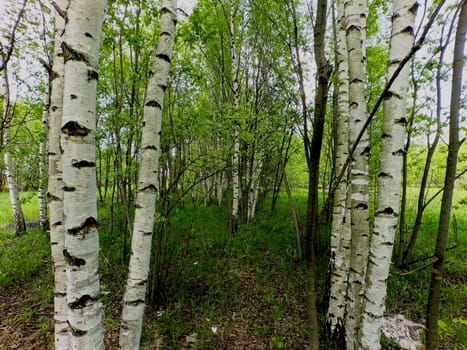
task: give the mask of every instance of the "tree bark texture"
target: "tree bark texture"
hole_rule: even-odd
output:
[[[349,279],[349,286],[347,295],[348,301],[346,319],[346,341],[348,350],[358,348],[358,332],[360,325],[366,269],[368,254],[369,230],[369,215],[368,162],[370,150],[366,131],[357,146],[353,155],[350,172],[351,220],[351,255]],[[365,81],[366,73],[365,69],[366,63],[365,43],[366,33],[366,23],[368,8],[366,0],[344,1],[344,6],[346,26],[346,39],[348,56],[349,74],[349,144],[353,146],[366,120]]]
[[[3,144],[4,156],[5,174],[7,181],[11,205],[14,218],[14,226],[16,235],[18,236],[26,231],[26,226],[21,204],[19,196],[19,192],[16,183],[13,170],[13,158],[11,153],[9,150],[10,136],[12,117],[10,109],[10,89],[8,73],[7,63],[3,63],[1,90],[1,96],[3,96],[3,113],[2,120]]]
[[[39,180],[38,193],[39,215],[39,223],[40,227],[43,231],[47,231],[49,228],[49,223],[47,209],[47,170],[48,164],[47,159],[47,137],[50,114],[50,97],[51,89],[50,89],[52,78],[49,72],[48,85],[44,98],[42,125],[42,137],[39,148],[39,153],[40,157],[39,164]]]
[[[63,254],[66,262],[66,276],[68,315],[68,323],[70,331],[70,349],[104,349],[102,320],[103,318],[99,279],[99,245],[97,224],[96,175],[96,91],[98,75],[98,54],[104,17],[106,9],[106,1],[80,0],[82,1],[70,1],[67,11],[64,40],[61,45],[63,51],[64,65],[63,111],[61,127],[62,168],[63,174],[63,201],[65,237]]]
[[[365,289],[365,298],[362,322],[360,330],[360,349],[380,349],[381,330],[385,305],[387,285],[399,213],[400,191],[403,157],[405,150],[405,130],[407,123],[407,93],[409,86],[409,68],[407,64],[402,70],[388,92],[384,104],[384,112],[382,138],[381,164],[378,179],[378,187],[374,226],[371,238],[368,266]],[[414,26],[417,4],[415,0],[393,0],[392,29],[386,77],[390,78],[402,59],[410,52],[414,41]]]
[[[159,170],[161,125],[164,98],[173,50],[176,21],[176,0],[165,0],[162,4],[160,14],[160,33],[153,65],[150,72],[144,108],[142,137],[140,153],[141,157],[137,187],[134,224],[131,247],[131,255],[129,265],[129,271],[123,303],[123,308],[120,332],[120,348],[128,350],[139,349],[144,312],[151,252],[153,230],[154,226],[156,195],[159,190],[158,178]]]
[[[54,37],[54,45],[51,76],[51,86],[48,143],[48,191],[47,196],[49,205],[50,221],[50,235],[54,280],[54,342],[56,350],[66,350],[70,348],[68,325],[68,312],[66,296],[66,263],[64,253],[64,238],[63,189],[62,167],[60,139],[61,134],[60,130],[62,118],[63,107],[64,61],[61,46],[65,24],[65,19],[58,11],[65,11],[68,6],[68,0],[56,1]]]
[[[344,333],[345,311],[351,248],[350,225],[350,217],[346,216],[347,210],[346,200],[347,196],[347,176],[337,186],[334,195],[330,244],[331,270],[331,281],[329,305],[327,313],[327,326],[334,341],[341,343]],[[336,174],[338,174],[343,166],[348,155],[349,92],[347,48],[345,33],[343,1],[338,1],[338,25],[336,45],[337,63],[337,84],[338,98],[336,132],[337,137],[336,144]]]
[[[463,77],[465,39],[467,30],[467,1],[465,0],[461,3],[461,9],[456,33],[453,62],[451,98],[450,109],[450,115],[448,156],[446,165],[445,184],[441,207],[437,241],[435,249],[435,254],[436,260],[433,265],[430,288],[427,307],[426,336],[426,348],[435,350],[439,347],[438,331],[437,333],[441,292],[441,286],[443,278],[443,272],[445,255],[447,247],[451,212],[452,201],[454,192],[458,155],[460,145],[459,138],[459,114],[460,108]]]

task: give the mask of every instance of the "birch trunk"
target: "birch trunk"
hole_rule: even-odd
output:
[[[347,210],[346,202],[347,192],[347,176],[338,185],[334,194],[330,246],[330,254],[332,261],[330,297],[329,302],[329,307],[327,313],[327,324],[332,337],[337,342],[343,342],[339,338],[343,338],[344,330],[345,310],[351,248],[350,225],[349,218],[345,217]],[[339,20],[337,38],[337,88],[338,92],[337,121],[336,162],[335,160],[336,174],[340,173],[343,166],[348,155],[348,130],[349,104],[347,47],[345,34],[343,1],[338,1],[338,14]]]
[[[465,42],[467,31],[467,0],[465,0],[460,4],[461,8],[456,33],[453,61],[452,82],[449,124],[449,140],[443,196],[442,200],[435,253],[436,260],[433,265],[427,308],[426,335],[427,333],[426,349],[438,349],[439,344],[438,327],[439,310],[441,298],[441,287],[443,279],[445,254],[447,247],[451,213],[452,201],[454,193],[458,155],[460,146],[459,133],[460,128],[459,119],[462,97],[463,73],[465,58]]]
[[[345,330],[347,349],[358,349],[358,331],[360,326],[365,276],[368,256],[369,218],[368,160],[370,151],[367,132],[364,133],[353,155],[350,173],[351,217],[351,254],[349,280],[349,287],[347,295],[348,300]],[[365,64],[366,58],[365,49],[367,6],[367,0],[344,1],[346,28],[346,39],[348,56],[349,74],[349,144],[353,145],[366,119],[365,82]]]
[[[13,159],[9,150],[10,136],[10,132],[12,117],[10,110],[10,88],[8,74],[7,63],[4,63],[2,72],[1,96],[3,96],[3,114],[2,119],[4,160],[5,166],[5,174],[7,181],[12,209],[14,217],[14,224],[15,232],[17,236],[26,231],[26,226],[18,191],[13,172]]]
[[[263,146],[260,153],[260,154],[255,157],[253,161],[253,167],[252,176],[251,180],[250,193],[248,197],[248,202],[247,219],[248,221],[254,218],[255,215],[259,192],[260,178],[262,172],[264,152]]]
[[[233,187],[231,225],[231,232],[234,233],[238,230],[238,222],[240,194],[240,178],[239,174],[240,158],[240,123],[236,114],[234,122],[234,147],[232,165],[232,179]],[[240,105],[240,96],[238,76],[239,74],[239,67],[235,44],[235,40],[234,7],[231,10],[229,26],[230,44],[230,52],[233,78],[232,85],[234,112],[237,113]]]
[[[405,129],[407,122],[407,93],[409,85],[409,66],[405,65],[387,94],[384,103],[384,113],[382,139],[381,164],[378,179],[378,187],[374,226],[370,246],[370,256],[366,280],[365,299],[360,338],[360,349],[381,349],[380,341],[381,331],[385,306],[387,283],[399,213],[400,191],[402,168],[405,143]],[[416,0],[393,0],[392,30],[387,69],[387,77],[390,78],[399,65],[400,61],[410,52],[414,41],[414,24],[417,5]]]
[[[82,1],[70,1],[66,16],[65,37],[61,45],[63,52],[65,70],[64,75],[63,108],[61,127],[61,143],[62,153],[64,227],[65,237],[63,254],[66,262],[66,283],[67,289],[68,323],[70,330],[70,349],[104,349],[102,320],[103,316],[99,282],[99,246],[97,224],[96,178],[96,91],[98,75],[98,53],[102,28],[106,7],[106,1],[80,0]]]
[[[49,224],[47,212],[47,142],[47,137],[50,114],[50,88],[52,79],[51,72],[49,72],[48,83],[48,87],[44,97],[44,102],[42,124],[42,138],[39,149],[40,158],[39,167],[39,184],[38,193],[39,215],[39,222],[40,228],[44,231],[49,230]]]
[[[50,234],[54,279],[54,342],[56,350],[66,350],[70,348],[68,328],[68,314],[66,295],[66,262],[63,254],[64,248],[63,184],[61,158],[60,141],[60,131],[63,109],[64,62],[61,48],[62,36],[65,25],[65,19],[61,14],[68,6],[68,0],[58,0],[56,4],[55,16],[54,43],[53,60],[51,76],[50,115],[48,139],[49,174],[48,183],[48,198],[50,217]]]
[[[164,0],[161,7],[160,28],[160,34],[153,65],[150,72],[144,108],[143,127],[140,153],[141,157],[137,187],[135,213],[128,278],[123,303],[123,308],[120,332],[120,348],[125,349],[139,349],[144,312],[151,251],[151,245],[155,215],[156,194],[159,190],[158,181],[160,150],[160,140],[162,116],[164,97],[171,60],[174,41],[176,18],[176,0]]]

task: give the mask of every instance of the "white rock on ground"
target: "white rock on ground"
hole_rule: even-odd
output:
[[[385,337],[393,340],[399,343],[402,348],[408,350],[419,350],[424,349],[421,339],[421,331],[425,329],[424,324],[416,323],[406,318],[402,314],[397,314],[385,318],[382,329],[382,332]]]

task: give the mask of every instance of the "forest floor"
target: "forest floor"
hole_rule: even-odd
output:
[[[241,225],[237,234],[231,235],[228,230],[226,210],[213,207],[195,207],[188,205],[173,211],[162,235],[156,232],[154,238],[155,246],[164,247],[159,263],[159,287],[154,289],[155,302],[147,307],[141,349],[307,349],[307,326],[305,300],[306,271],[298,259],[294,233],[285,201],[280,203],[274,215],[266,208],[248,225]],[[0,349],[53,349],[53,289],[48,234],[33,227],[20,237],[15,237],[11,229],[0,222],[0,321]],[[106,349],[117,349],[121,303],[125,282],[129,244],[126,245],[126,259],[122,259],[122,221],[112,221],[108,208],[101,207],[100,211],[101,271],[101,287],[105,313]],[[458,245],[450,250],[447,261],[440,324],[440,333],[443,349],[466,349],[467,339],[467,238],[464,231],[453,236],[449,246]],[[411,320],[422,322],[425,314],[430,274],[429,268],[404,276],[393,267],[389,281],[387,307],[389,314],[401,313]],[[421,246],[418,255],[429,254],[433,243],[432,233],[424,232],[420,238],[428,247]],[[320,273],[319,290],[323,292],[325,283],[326,260],[322,259],[317,267]],[[457,216],[458,227],[466,227],[467,216]],[[385,349],[399,349],[393,342],[383,339]],[[298,212],[304,212],[304,201],[298,196]],[[320,305],[322,322],[325,314],[325,305]],[[324,238],[321,247],[324,252],[328,243]],[[429,229],[428,219],[425,228]]]

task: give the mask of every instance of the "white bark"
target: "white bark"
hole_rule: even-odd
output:
[[[358,348],[358,331],[360,326],[366,268],[368,255],[369,219],[368,200],[369,196],[368,183],[368,168],[369,148],[368,137],[365,131],[353,155],[350,176],[351,211],[351,255],[349,279],[349,287],[347,295],[348,301],[345,327],[347,348],[352,349]],[[358,0],[352,1],[348,0],[344,2],[346,26],[346,39],[348,55],[349,73],[349,118],[350,122],[349,135],[349,144],[353,145],[366,119],[365,85],[365,64],[366,58],[365,49],[367,7],[367,0]]]
[[[39,224],[42,230],[48,230],[49,225],[48,221],[47,212],[47,202],[46,198],[47,194],[47,137],[46,137],[48,129],[50,104],[50,90],[51,89],[47,88],[44,98],[44,102],[42,124],[42,139],[40,143],[39,153],[40,157],[39,166],[39,185],[38,192],[39,214]],[[49,85],[51,81],[49,76]]]
[[[8,76],[7,62],[2,62],[3,64],[1,87],[1,95],[3,98],[3,114],[2,118],[3,136],[4,164],[5,162],[5,174],[9,191],[11,205],[14,217],[14,225],[16,234],[18,235],[26,231],[26,227],[18,190],[14,176],[13,169],[13,159],[9,150],[10,136],[10,132],[12,117],[10,110],[10,88]]]
[[[66,262],[63,253],[64,248],[63,203],[63,186],[60,143],[60,130],[62,117],[64,66],[63,56],[61,53],[61,43],[63,39],[62,34],[64,30],[65,22],[64,18],[55,10],[54,49],[53,54],[52,77],[52,83],[50,99],[50,111],[48,141],[49,171],[48,188],[48,197],[50,217],[50,234],[54,279],[54,338],[55,350],[66,350],[70,348],[68,328],[68,312],[66,296]],[[60,0],[56,2],[56,6],[63,12],[68,6],[68,0]]]
[[[253,162],[253,167],[250,192],[248,199],[247,220],[250,220],[255,216],[258,197],[259,193],[260,177],[262,172],[263,164],[264,151],[262,147],[260,154],[256,156]]]
[[[106,9],[106,1],[80,0],[82,1],[70,1],[67,13],[67,20],[65,26],[65,37],[62,46],[65,65],[63,100],[63,112],[61,126],[62,165],[63,177],[63,201],[65,238],[63,254],[66,261],[66,276],[68,315],[68,322],[70,330],[70,349],[104,349],[102,320],[103,316],[99,282],[99,247],[97,223],[96,176],[96,91],[98,75],[98,54],[103,21]]]
[[[237,115],[234,121],[234,147],[232,165],[232,172],[233,194],[232,205],[231,228],[232,233],[237,232],[239,207],[240,185],[239,171],[240,161],[240,123]],[[238,60],[236,52],[235,37],[234,9],[232,7],[231,12],[229,25],[230,45],[230,51],[232,70],[233,81],[232,82],[232,89],[234,101],[234,112],[238,114],[238,109],[240,105],[240,96],[238,76],[239,73]]]
[[[160,151],[160,137],[164,96],[169,72],[174,40],[176,20],[176,0],[166,0],[162,2],[160,24],[160,34],[153,66],[151,70],[145,100],[141,146],[141,154],[135,211],[135,218],[132,239],[128,278],[123,303],[122,319],[120,333],[120,347],[126,350],[139,348],[144,313],[146,292],[150,261],[152,236],[155,216],[155,208],[156,194],[158,190],[158,179]]]
[[[351,248],[350,217],[346,217],[346,213],[350,213],[346,206],[347,190],[347,176],[345,176],[335,189],[330,244],[330,253],[333,265],[332,270],[329,305],[327,315],[327,323],[331,333],[344,331],[345,311]],[[343,1],[338,1],[338,16],[339,20],[337,37],[338,83],[338,109],[336,153],[336,173],[340,172],[345,162],[348,154],[349,90],[347,49],[345,32],[344,17],[344,10]]]
[[[398,219],[401,175],[403,159],[407,116],[406,104],[409,76],[409,66],[406,65],[395,80],[384,102],[384,114],[382,140],[381,163],[378,181],[378,188],[374,227],[371,239],[370,252],[366,282],[364,310],[360,338],[360,349],[381,349],[380,340],[385,304],[388,277]],[[388,79],[397,68],[400,62],[409,52],[413,45],[414,22],[417,5],[415,0],[393,0],[392,33],[388,60],[387,75]]]

